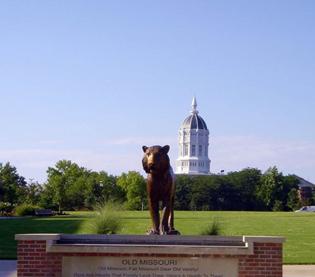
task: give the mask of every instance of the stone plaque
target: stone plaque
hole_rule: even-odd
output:
[[[153,257],[125,256],[117,257],[113,256],[109,257],[105,256],[104,257],[68,256],[63,257],[62,272],[62,276],[67,277],[238,277],[238,259],[234,258],[211,258],[189,257]]]

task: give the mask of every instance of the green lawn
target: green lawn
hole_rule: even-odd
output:
[[[284,245],[284,262],[288,264],[315,264],[315,213],[310,213],[242,212],[195,212],[179,211],[175,213],[175,220],[176,228],[184,235],[198,235],[202,228],[215,218],[221,223],[224,235],[264,235],[283,236],[287,239]],[[67,216],[61,216],[46,218],[33,218],[0,220],[0,258],[4,259],[8,258],[12,259],[16,258],[16,244],[13,237],[17,233],[80,233],[80,224],[92,216],[90,212],[74,212]],[[144,234],[150,228],[150,222],[148,212],[127,211],[123,213],[123,227],[122,234]]]

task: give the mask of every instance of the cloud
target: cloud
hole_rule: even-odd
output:
[[[44,145],[59,145],[63,143],[63,141],[61,140],[42,140],[38,143]]]
[[[40,147],[35,148],[15,149],[0,149],[0,162],[10,161],[13,165],[17,167],[19,173],[27,178],[34,178],[41,182],[46,181],[46,171],[49,166],[53,166],[59,160],[64,159],[68,159],[86,168],[99,171],[104,170],[111,174],[117,175],[130,170],[135,170],[143,173],[141,162],[143,154],[140,145],[167,144],[171,145],[170,158],[174,167],[178,155],[177,142],[177,138],[149,137],[136,137],[122,138],[119,137],[100,141],[87,146],[72,148],[63,146],[62,148],[52,144],[39,144]],[[254,167],[264,170],[271,166],[276,165],[280,170],[286,174],[296,174],[311,181],[315,181],[315,143],[308,141],[278,140],[264,137],[246,136],[230,136],[228,137],[210,137],[210,143],[209,154],[211,161],[211,171],[215,173],[223,169],[227,172],[242,169],[248,167]]]
[[[106,145],[158,145],[173,144],[177,143],[177,141],[175,137],[124,137],[122,138],[114,138],[101,140],[101,144],[102,143]]]
[[[225,169],[226,171],[237,170],[250,166],[251,167],[256,167],[265,170],[269,167],[275,165],[282,171],[287,174],[290,173],[303,174],[307,178],[315,179],[315,174],[313,170],[315,166],[315,143],[308,141],[283,140],[251,136],[232,136],[230,137],[215,137],[210,143],[211,148],[210,153],[212,161],[213,170],[218,171],[221,169]]]

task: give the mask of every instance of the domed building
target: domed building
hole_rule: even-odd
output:
[[[183,122],[179,130],[179,156],[176,162],[176,174],[188,174],[192,175],[205,174],[210,174],[210,159],[208,158],[209,136],[209,132],[206,124],[202,117],[198,114],[197,107],[197,102],[195,96],[192,101],[192,109],[191,113]]]

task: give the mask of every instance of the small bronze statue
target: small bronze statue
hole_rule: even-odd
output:
[[[170,148],[169,145],[163,147],[159,146],[150,146],[152,147],[143,146],[142,149],[145,154],[142,160],[143,168],[147,174],[147,192],[149,208],[152,221],[152,228],[147,234],[165,235],[163,234],[174,235],[179,235],[180,233],[174,229],[174,207],[175,185],[175,180],[173,171],[171,167],[169,158],[167,154]],[[159,205],[162,201],[162,218],[160,222]]]

